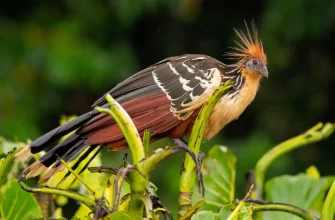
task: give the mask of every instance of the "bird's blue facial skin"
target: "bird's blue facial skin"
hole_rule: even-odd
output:
[[[255,58],[248,60],[246,64],[246,69],[248,69],[248,70],[256,72],[262,75],[267,78],[268,77],[268,73],[266,65],[264,64],[259,60]]]

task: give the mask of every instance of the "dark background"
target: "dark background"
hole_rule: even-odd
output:
[[[8,139],[31,140],[57,126],[61,115],[77,115],[89,111],[92,103],[119,82],[134,73],[164,58],[189,53],[200,53],[209,55],[227,63],[232,63],[224,55],[237,38],[232,28],[245,30],[244,19],[249,23],[253,18],[256,22],[268,61],[269,78],[262,81],[260,90],[255,100],[239,119],[230,124],[213,140],[203,144],[202,151],[207,152],[214,143],[228,146],[236,152],[238,159],[237,184],[237,194],[241,197],[243,190],[245,172],[253,167],[260,156],[273,146],[308,129],[318,122],[334,121],[335,54],[335,0],[230,1],[218,0],[132,0],[86,1],[79,0],[65,1],[53,1],[35,0],[33,1],[9,1],[0,5],[0,134]],[[284,173],[296,174],[303,171],[311,165],[317,165],[322,175],[334,175],[335,136],[327,140],[285,155],[270,168],[268,177]],[[153,174],[152,180],[158,186],[161,199],[172,210],[176,210],[178,195],[178,183],[182,154],[164,162]],[[119,166],[124,151],[117,154],[103,152],[103,163]],[[154,144],[154,147],[163,147],[168,144],[165,140]]]

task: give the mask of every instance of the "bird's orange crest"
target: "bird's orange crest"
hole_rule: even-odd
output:
[[[267,61],[266,56],[263,50],[263,46],[261,41],[258,39],[258,35],[255,23],[251,22],[253,38],[249,30],[247,23],[246,22],[247,35],[246,35],[241,31],[234,29],[238,37],[239,37],[243,44],[241,44],[236,41],[234,42],[239,46],[237,47],[230,47],[236,51],[237,52],[231,52],[226,54],[232,57],[233,58],[240,59],[242,60],[238,63],[248,60],[252,58],[256,58],[258,59],[265,64],[267,64]]]

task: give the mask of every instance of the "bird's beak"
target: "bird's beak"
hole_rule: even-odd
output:
[[[268,78],[268,70],[266,66],[264,65],[263,64],[262,68],[259,69],[259,71],[263,77],[264,76],[266,78]]]

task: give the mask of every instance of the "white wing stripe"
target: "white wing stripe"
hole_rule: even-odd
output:
[[[192,59],[192,61],[201,60],[206,59],[203,57],[199,57]]]
[[[188,72],[192,73],[196,72],[184,63],[182,63],[182,67],[183,65],[187,70]]]
[[[154,80],[159,87],[167,96],[169,100],[172,100],[171,96],[170,96],[163,86],[161,86],[161,83],[157,77],[155,71],[152,71],[152,73]]]
[[[177,71],[172,65],[169,61],[168,64],[172,72],[176,75],[180,75]]]
[[[192,88],[187,85],[190,81],[191,80],[187,80],[183,78],[181,76],[179,77],[179,81],[182,85],[182,88],[186,91],[191,91],[194,89]]]

